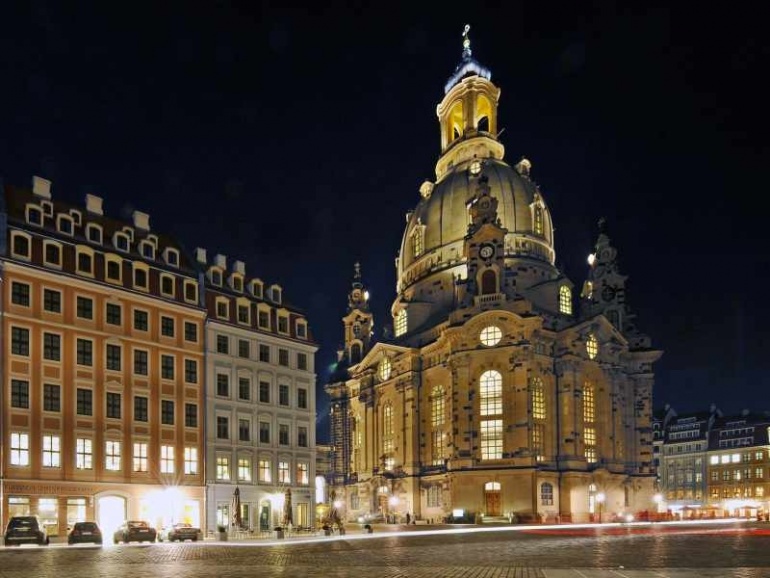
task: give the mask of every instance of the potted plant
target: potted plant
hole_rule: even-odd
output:
[[[218,524],[217,527],[218,539],[221,541],[227,541],[227,527],[221,524]]]

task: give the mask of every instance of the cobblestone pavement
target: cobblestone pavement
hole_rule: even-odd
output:
[[[102,547],[54,545],[47,547],[0,548],[0,577],[113,578],[239,578],[245,576],[273,577],[454,578],[770,578],[770,525],[740,523],[732,524],[579,527],[575,526],[522,528],[514,527],[427,530],[411,527],[409,532],[396,532],[397,528],[378,528],[370,535],[353,528],[344,536],[259,541],[138,544]]]

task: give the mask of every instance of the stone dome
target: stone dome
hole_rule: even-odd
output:
[[[459,164],[444,174],[440,181],[431,187],[428,182],[421,188],[422,198],[414,211],[409,214],[401,245],[400,257],[397,268],[399,293],[433,272],[463,264],[463,241],[468,232],[469,217],[468,206],[477,193],[479,178],[486,178],[492,194],[498,201],[498,217],[502,226],[508,230],[505,240],[505,258],[528,258],[554,265],[555,259],[553,231],[550,214],[538,189],[528,176],[530,164],[524,159],[513,168],[502,160],[491,158],[480,160],[474,159]],[[415,242],[422,243],[416,251]],[[479,161],[482,169],[478,173]],[[421,241],[414,240],[421,235]]]

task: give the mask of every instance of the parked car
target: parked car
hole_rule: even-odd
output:
[[[6,546],[10,546],[14,545],[19,546],[23,544],[33,543],[41,545],[49,545],[49,539],[47,532],[37,516],[14,516],[9,520],[4,537],[4,542]]]
[[[68,533],[67,540],[68,545],[71,545],[79,543],[92,543],[102,545],[103,541],[102,533],[97,523],[93,522],[76,522]]]
[[[113,533],[113,543],[117,544],[120,542],[129,543],[133,541],[142,542],[155,542],[157,534],[156,530],[145,521],[132,520],[123,522],[119,528]]]
[[[187,523],[177,523],[164,528],[158,533],[158,541],[170,541],[168,542],[190,540],[194,542],[197,541],[200,534],[200,529]]]

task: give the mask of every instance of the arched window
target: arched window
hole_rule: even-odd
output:
[[[420,256],[424,250],[424,230],[422,226],[417,226],[412,233],[411,238],[413,255],[415,258]]]
[[[560,313],[568,315],[572,315],[572,303],[571,292],[570,288],[566,285],[562,285],[559,289],[559,309]]]
[[[532,413],[533,419],[540,420],[546,420],[546,410],[544,386],[541,378],[536,377],[532,379],[531,385],[532,405]]]
[[[553,498],[554,500],[553,491],[553,485],[547,482],[541,484],[541,505],[553,505]]]
[[[488,295],[497,293],[497,275],[493,270],[489,269],[482,274],[481,281],[481,293],[484,295]]]
[[[476,120],[475,124],[478,131],[489,132],[492,130],[491,126],[492,106],[489,100],[485,95],[482,94],[477,97],[475,114]]]
[[[541,462],[545,460],[544,442],[545,432],[545,422],[547,415],[546,411],[545,392],[542,378],[536,377],[531,380],[531,409],[533,421],[531,433],[531,450],[537,461]]]
[[[430,398],[431,404],[431,423],[434,428],[441,426],[445,423],[445,391],[443,386],[438,385],[433,387]]]
[[[598,341],[595,335],[592,333],[588,335],[586,342],[586,351],[588,355],[589,359],[594,360],[598,354],[599,346]]]
[[[393,407],[390,401],[383,406],[382,419],[382,431],[383,451],[386,455],[387,460],[387,455],[393,452],[394,445],[393,441]]]
[[[497,415],[502,414],[502,377],[500,373],[494,370],[489,370],[482,374],[479,381],[480,385],[480,415],[484,416]]]
[[[447,126],[449,130],[447,145],[448,144],[461,137],[463,133],[464,121],[464,114],[462,101],[457,100],[452,106],[447,117]]]
[[[583,412],[584,432],[583,436],[584,446],[584,453],[586,460],[589,464],[597,462],[597,435],[595,421],[596,417],[595,390],[593,383],[586,381],[583,388]]]
[[[477,130],[481,132],[488,132],[490,131],[489,124],[489,119],[487,116],[483,116],[478,120]]]
[[[357,343],[354,343],[351,348],[351,363],[358,363],[361,359],[361,345]]]

